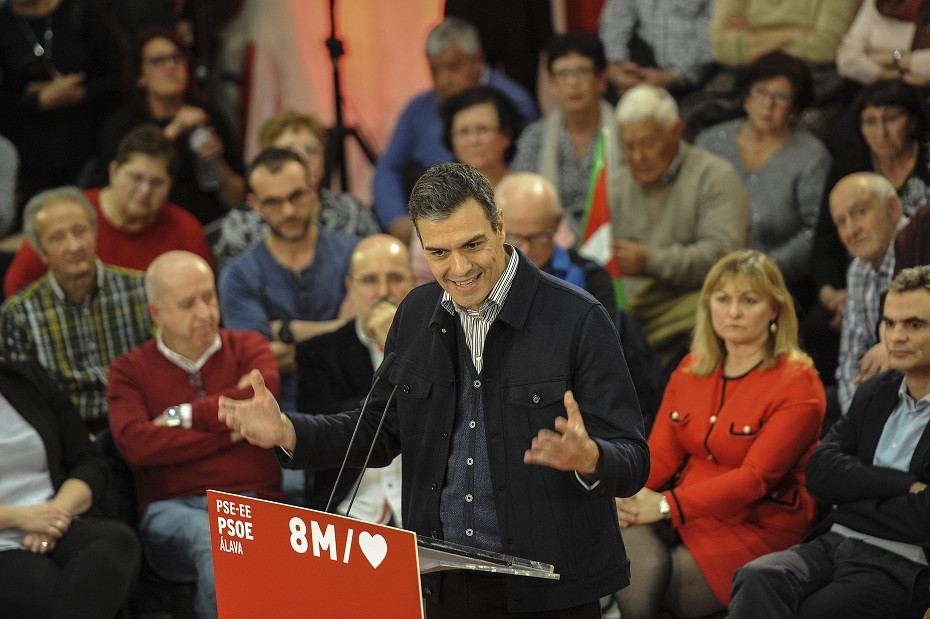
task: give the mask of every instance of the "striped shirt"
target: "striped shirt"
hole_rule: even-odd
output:
[[[36,359],[69,395],[85,421],[105,420],[107,414],[106,385],[110,363],[153,335],[152,323],[147,309],[143,273],[119,267],[104,266],[98,259],[96,286],[82,304],[73,302],[50,273],[6,301],[0,308],[0,322],[4,352],[8,360]]]
[[[496,284],[477,311],[471,310],[458,305],[447,291],[442,294],[441,305],[452,315],[458,314],[464,333],[465,340],[471,352],[472,359],[477,373],[480,374],[483,366],[483,351],[487,333],[500,311],[509,291],[514,278],[519,260],[518,256],[511,246],[504,245],[510,256],[506,268]]]

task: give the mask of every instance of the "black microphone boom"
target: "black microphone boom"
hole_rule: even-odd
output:
[[[384,359],[373,375],[372,385],[365,397],[362,405],[361,410],[349,441],[343,461],[339,469],[335,482],[324,511],[329,512],[333,500],[340,480],[344,471],[350,451],[369,401],[374,389],[383,376],[387,374],[395,360],[396,356],[394,352],[390,352]]]
[[[406,360],[401,363],[401,368],[397,375],[395,385],[391,392],[383,410],[370,447],[363,464],[361,473],[353,491],[346,513],[347,515],[351,512],[351,508],[358,492],[370,458],[379,435],[388,409],[400,384],[405,380],[411,364],[410,360]]]

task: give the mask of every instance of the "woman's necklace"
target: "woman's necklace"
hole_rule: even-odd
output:
[[[44,18],[44,25],[43,40],[41,44],[32,29],[23,17],[17,15],[17,21],[24,36],[29,44],[31,45],[34,56],[41,59],[47,63],[51,63],[52,51],[52,43],[54,34],[52,26],[51,15]]]

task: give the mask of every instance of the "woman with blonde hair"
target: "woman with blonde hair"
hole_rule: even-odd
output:
[[[825,408],[824,388],[808,357],[797,345],[798,325],[792,298],[773,259],[756,250],[739,250],[722,257],[707,274],[701,292],[692,349],[672,375],[650,436],[651,472],[645,488],[633,497],[617,500],[619,520],[632,564],[632,585],[617,594],[623,618],[657,617],[661,609],[680,617],[698,617],[726,608],[734,571],[753,558],[799,543],[815,519],[816,505],[805,489],[804,467],[818,440]]]

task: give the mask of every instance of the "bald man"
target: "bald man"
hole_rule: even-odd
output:
[[[199,618],[217,616],[206,495],[207,488],[280,500],[281,471],[272,453],[248,444],[216,419],[218,396],[249,397],[253,394],[247,375],[254,367],[261,370],[273,392],[278,392],[280,384],[275,359],[267,340],[255,331],[239,332],[219,328],[219,312],[213,272],[202,258],[187,251],[170,251],[156,258],[147,269],[145,281],[150,315],[158,328],[156,337],[120,357],[111,365],[107,393],[110,406],[110,424],[116,444],[133,472],[140,516],[139,530],[147,560],[158,575],[169,581],[196,583],[194,608]]]
[[[298,382],[297,408],[300,412],[310,414],[328,414],[354,408],[367,392],[371,384],[374,369],[381,364],[385,342],[396,308],[414,285],[407,247],[393,236],[380,234],[362,239],[350,257],[348,275],[345,280],[348,297],[357,317],[333,333],[321,335],[298,344],[296,353]],[[351,511],[352,516],[368,521],[400,524],[400,458],[387,468],[367,470]],[[321,510],[325,508],[336,481],[337,470],[308,473],[306,498],[308,507]],[[347,513],[350,493],[362,471],[355,469],[344,472],[332,503],[339,513]]]
[[[896,234],[906,223],[895,188],[884,176],[866,171],[845,176],[834,186],[829,198],[829,209],[841,241],[853,258],[847,269],[847,285],[840,336],[840,347],[836,374],[839,405],[843,413],[847,412],[858,384],[870,377],[888,368],[887,351],[876,335],[880,317],[881,293],[891,281],[895,270],[894,242]]]
[[[610,315],[616,317],[617,307],[613,281],[607,271],[597,264],[580,256],[573,250],[567,250],[555,245],[554,235],[565,214],[555,186],[542,175],[526,172],[508,174],[495,188],[495,200],[506,218],[506,242],[519,249],[540,269],[563,280],[585,289],[604,305]]]

